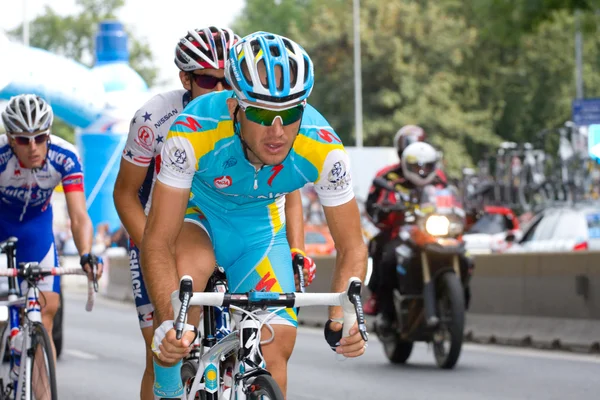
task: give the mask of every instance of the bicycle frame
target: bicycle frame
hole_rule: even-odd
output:
[[[32,359],[28,353],[31,347],[31,328],[36,323],[42,323],[41,306],[39,300],[40,292],[37,286],[26,279],[28,289],[26,296],[19,296],[19,291],[17,276],[23,276],[33,278],[52,275],[76,274],[86,275],[82,268],[41,268],[38,263],[19,263],[19,269],[15,268],[16,258],[16,238],[12,237],[0,244],[0,253],[7,253],[7,269],[0,271],[0,276],[7,277],[9,285],[9,293],[7,301],[0,302],[0,306],[8,306],[9,314],[9,323],[2,336],[0,344],[0,360],[3,360],[7,345],[12,332],[20,329],[23,336],[20,357],[19,374],[17,380],[12,382],[13,398],[23,400],[31,400],[31,375],[25,372],[31,370]],[[95,289],[93,281],[88,281],[88,299],[86,305],[86,310],[91,312],[95,298]],[[16,354],[11,348],[9,372],[13,370]],[[24,321],[21,321],[20,312],[24,309]]]
[[[0,360],[4,359],[4,354],[8,343],[11,331],[20,329],[23,339],[21,350],[21,362],[19,368],[19,375],[17,380],[13,382],[14,392],[15,398],[26,400],[31,400],[31,392],[26,389],[31,387],[31,376],[24,371],[30,371],[32,359],[27,357],[27,353],[31,346],[31,341],[30,332],[32,324],[36,322],[42,323],[41,312],[41,307],[39,301],[39,289],[36,287],[29,287],[27,295],[19,297],[14,293],[10,293],[8,301],[2,302],[0,304],[9,307],[9,325],[2,336],[0,354]],[[11,349],[10,366],[10,371],[14,366],[16,353]],[[21,324],[20,311],[25,305],[25,320]],[[9,282],[16,281],[16,278],[9,278]],[[16,396],[19,392],[19,397]]]
[[[264,369],[266,366],[263,359],[258,365],[253,361],[247,363],[247,358],[257,354],[258,343],[255,343],[258,337],[259,323],[250,319],[243,319],[239,325],[239,329],[235,330],[216,343],[205,352],[198,360],[198,369],[189,395],[188,400],[194,400],[196,394],[200,389],[205,391],[207,400],[215,400],[219,398],[220,377],[220,363],[225,360],[227,355],[239,350],[250,348],[250,350],[244,350],[241,360],[237,359],[233,370],[234,382],[232,387],[236,389],[236,400],[243,400],[247,398],[243,392],[243,386],[238,384],[241,381],[250,377],[265,373]],[[202,377],[204,377],[204,383],[200,382]],[[239,332],[245,332],[243,335]]]

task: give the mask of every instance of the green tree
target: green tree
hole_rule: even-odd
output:
[[[116,13],[124,4],[125,0],[77,0],[78,11],[74,15],[60,16],[49,6],[45,6],[44,13],[32,20],[30,24],[30,45],[50,51],[75,60],[85,65],[92,66],[94,60],[93,51],[95,44],[95,36],[98,23],[104,20],[116,19]],[[153,56],[148,43],[144,40],[135,37],[132,33],[128,31],[130,47],[130,63],[133,69],[139,73],[149,86],[156,83],[158,71],[152,60]],[[53,128],[54,133],[72,142],[74,138],[74,129],[59,119],[56,119]],[[20,38],[22,34],[22,25],[8,33],[13,37]]]
[[[463,163],[470,164],[467,148],[468,143],[487,145],[499,141],[492,133],[492,116],[489,110],[481,106],[476,80],[460,75],[466,60],[470,58],[476,39],[475,31],[469,28],[463,18],[446,16],[443,9],[434,2],[427,3],[410,1],[390,2],[379,0],[362,0],[361,5],[361,38],[363,93],[364,131],[366,145],[391,145],[394,133],[404,124],[419,123],[429,132],[434,144],[441,145],[447,156],[449,167],[456,171]],[[261,19],[252,20],[252,10],[259,3],[249,0],[242,25],[288,35],[302,45],[309,53],[315,65],[315,86],[310,100],[325,116],[348,145],[354,144],[354,125],[353,34],[352,3],[345,1],[311,2],[307,5],[311,12],[297,11],[291,18],[288,10],[280,14],[288,17],[275,18],[281,13],[277,8],[292,7],[283,1],[278,5],[274,3],[265,8]],[[278,24],[268,25],[274,19]]]
[[[365,145],[389,145],[396,130],[405,123],[418,123],[426,129],[432,142],[444,151],[450,173],[457,175],[461,166],[470,164],[487,152],[494,152],[500,140],[531,141],[537,131],[561,124],[571,116],[571,101],[575,97],[574,62],[574,9],[580,9],[584,30],[584,80],[586,97],[600,96],[600,72],[596,66],[600,60],[600,41],[594,33],[600,17],[596,14],[600,0],[491,0],[487,2],[460,0],[404,0],[393,2],[382,0],[361,0],[361,40]],[[353,22],[351,1],[337,0],[324,2],[305,0],[300,8],[294,0],[271,1],[263,7],[261,0],[247,0],[246,8],[235,25],[242,35],[259,29],[289,36],[307,49],[315,65],[316,84],[310,100],[328,119],[347,145],[354,144]]]

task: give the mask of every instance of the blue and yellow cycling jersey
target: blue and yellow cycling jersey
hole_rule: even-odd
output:
[[[231,90],[201,96],[192,101],[176,119],[170,129],[166,143],[161,152],[161,168],[158,179],[168,185],[183,188],[191,188],[193,197],[200,197],[203,204],[223,210],[243,209],[249,207],[267,207],[284,194],[292,192],[311,182],[315,182],[315,189],[323,206],[334,206],[346,203],[354,197],[349,168],[349,159],[338,136],[322,115],[310,105],[306,106],[299,133],[287,158],[280,165],[263,167],[258,171],[245,157],[240,139],[234,132],[226,101],[232,95]]]
[[[281,164],[257,169],[246,159],[240,138],[235,133],[226,102],[233,92],[227,91],[201,96],[192,101],[174,121],[161,154],[161,164],[158,180],[167,185],[180,188],[192,188],[185,220],[197,224],[207,231],[212,241],[217,261],[225,269],[232,292],[244,292],[252,289],[282,292],[295,291],[289,249],[285,234],[284,196],[312,182],[322,204],[327,207],[342,205],[354,199],[348,156],[339,138],[323,116],[310,105],[306,106],[300,129],[289,154]],[[290,319],[296,319],[287,309]]]

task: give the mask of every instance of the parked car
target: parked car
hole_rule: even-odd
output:
[[[554,206],[545,209],[537,214],[528,224],[523,233],[523,237],[515,242],[506,252],[556,252],[590,250],[600,250],[600,204],[586,203],[584,204]]]
[[[305,251],[308,256],[327,255],[331,255],[335,254],[335,245],[332,237],[327,227],[326,226],[310,225],[305,225]]]
[[[510,208],[497,206],[485,206],[483,214],[469,229],[463,236],[466,248],[469,253],[473,255],[480,254],[499,253],[507,250],[515,239],[518,240],[522,237],[522,231],[520,227],[519,220]],[[511,240],[507,241],[508,236]]]

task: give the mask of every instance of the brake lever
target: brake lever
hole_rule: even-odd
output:
[[[293,261],[295,271],[298,275],[300,290],[301,294],[305,292],[305,286],[303,269],[304,265],[304,258],[305,257],[300,254],[296,254]]]
[[[368,337],[366,324],[364,314],[361,297],[360,295],[362,286],[360,281],[355,281],[350,284],[348,291],[350,301],[353,305],[356,313],[357,319],[357,325],[362,338],[366,342],[368,341]]]
[[[98,261],[94,260],[92,268],[93,276],[92,281],[94,290],[97,294],[98,290],[97,269],[97,262]]]
[[[357,325],[362,338],[366,343],[368,340],[368,335],[367,330],[366,323],[363,310],[361,297],[358,295],[353,295],[351,301],[353,304],[356,312],[357,318]]]
[[[177,319],[174,323],[174,327],[176,331],[176,336],[177,340],[180,340],[182,336],[189,307],[189,302],[192,296],[193,288],[193,284],[191,279],[182,279],[180,283],[179,294],[179,299],[181,302],[181,306],[178,315]]]

